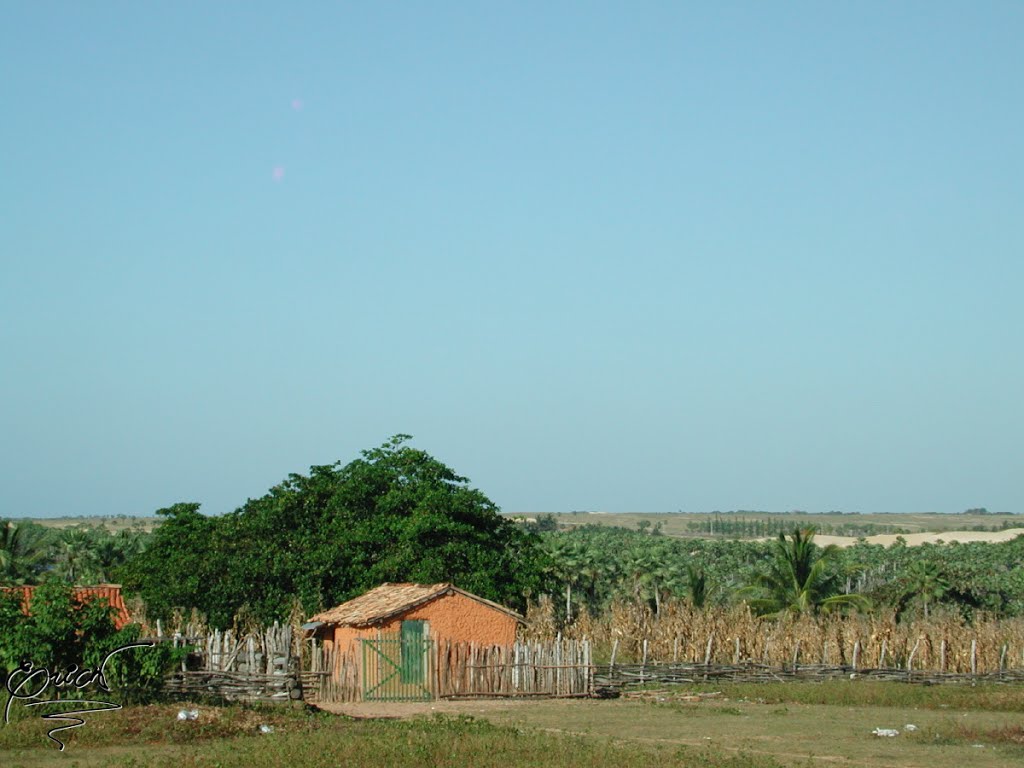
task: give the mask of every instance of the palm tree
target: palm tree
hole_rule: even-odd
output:
[[[71,584],[88,583],[103,580],[103,570],[97,551],[97,539],[88,531],[77,528],[68,528],[63,530],[55,548],[55,573],[63,580]]]
[[[33,581],[42,568],[46,553],[44,542],[44,531],[38,526],[30,524],[17,524],[12,521],[0,521],[0,583],[15,584],[22,584]]]
[[[561,538],[550,537],[545,540],[550,566],[548,575],[564,584],[565,594],[566,623],[570,623],[572,619],[572,588],[580,583],[581,571],[585,561],[586,552],[584,546],[578,541]]]
[[[700,609],[705,607],[708,597],[708,585],[706,573],[702,568],[698,568],[691,564],[687,566],[687,576],[686,581],[687,595],[694,608]]]
[[[643,605],[651,594],[654,583],[653,570],[655,566],[655,562],[650,552],[645,547],[634,547],[623,553],[620,564],[629,596],[639,605]]]
[[[932,600],[940,600],[950,588],[950,584],[943,576],[937,563],[920,560],[912,563],[907,569],[908,583],[908,597],[919,597],[923,604],[924,619],[929,619],[929,605]]]
[[[782,532],[774,543],[773,557],[768,566],[768,572],[757,575],[754,584],[743,591],[754,595],[747,603],[760,615],[777,615],[787,612],[804,614],[846,607],[867,608],[867,601],[863,596],[855,594],[841,594],[836,577],[828,572],[828,567],[839,552],[834,544],[820,549],[813,541],[815,529],[793,529],[788,539]]]

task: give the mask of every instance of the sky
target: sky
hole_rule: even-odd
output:
[[[1024,338],[1024,4],[1017,2],[323,2],[49,2],[4,3],[0,38],[0,516],[146,515],[179,501],[199,501],[207,514],[226,513],[310,465],[352,461],[397,433],[456,470],[507,512],[731,510],[1023,512]]]

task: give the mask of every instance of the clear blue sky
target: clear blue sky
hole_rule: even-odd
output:
[[[0,516],[146,514],[177,501],[199,501],[208,513],[224,513],[309,465],[351,460],[399,431],[469,479],[506,511],[697,511],[734,509],[957,512],[971,506],[1024,513],[1024,355],[1024,45],[1024,4],[1017,2],[472,3],[36,2],[5,3],[0,22]]]

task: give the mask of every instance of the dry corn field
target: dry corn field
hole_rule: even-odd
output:
[[[634,603],[618,602],[597,618],[584,612],[569,626],[558,627],[551,601],[544,599],[529,609],[524,637],[528,640],[554,639],[560,632],[565,639],[590,639],[595,660],[607,664],[615,648],[616,660],[622,663],[642,661],[646,641],[646,660],[651,663],[686,662],[716,664],[758,664],[781,667],[795,664],[848,666],[860,669],[899,668],[965,674],[981,674],[1024,669],[1024,618],[1000,619],[978,617],[970,624],[959,618],[947,617],[897,623],[893,614],[838,616],[789,616],[779,619],[756,618],[745,605],[695,610],[689,603],[670,601],[663,604],[659,615]]]

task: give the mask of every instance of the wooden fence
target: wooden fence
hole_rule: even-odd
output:
[[[447,643],[438,648],[437,673],[437,695],[443,698],[486,696],[550,696],[554,697],[587,696],[591,693],[593,669],[589,641],[562,640],[548,643],[517,643],[510,647]]]
[[[588,696],[593,688],[593,667],[589,643],[585,640],[565,640],[557,642],[517,643],[510,647],[443,642],[433,646],[428,687],[434,698],[547,696],[554,697]],[[361,668],[363,657],[356,648],[346,654],[324,648],[314,642],[305,655],[301,681],[308,701],[345,702],[362,700],[367,677]]]
[[[480,697],[569,697],[594,695],[652,683],[685,684],[715,681],[755,682],[842,679],[871,679],[926,683],[981,682],[1024,683],[1024,665],[1014,663],[1016,655],[1007,647],[983,665],[974,640],[955,647],[943,640],[925,656],[914,646],[889,655],[884,638],[869,656],[857,640],[842,650],[825,641],[818,647],[805,648],[795,639],[781,663],[765,658],[751,658],[735,637],[719,643],[714,632],[701,643],[662,643],[670,658],[655,656],[653,644],[640,640],[639,653],[627,663],[617,662],[618,642],[612,645],[610,663],[595,664],[588,639],[523,640],[509,647],[443,642],[431,647],[426,694],[435,698]],[[276,625],[240,637],[229,631],[193,637],[178,635],[161,640],[196,649],[187,661],[166,680],[166,691],[184,696],[211,695],[232,699],[285,702],[303,698],[311,702],[346,702],[363,700],[368,677],[363,672],[364,658],[360,647],[343,654],[314,640],[297,641],[291,628]],[[723,661],[723,649],[732,659]],[[955,666],[946,659],[961,659]]]
[[[286,702],[302,698],[300,677],[298,673],[300,644],[294,642],[292,628],[275,625],[240,636],[230,630],[205,634],[176,633],[168,638],[158,629],[155,640],[195,649],[182,663],[180,668],[166,678],[164,688],[167,693],[182,696],[214,696],[232,700]]]

